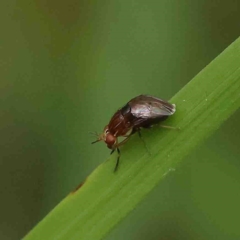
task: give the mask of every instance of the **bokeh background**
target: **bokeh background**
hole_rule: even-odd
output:
[[[109,152],[103,143],[92,146],[89,131],[101,131],[113,113],[131,98],[141,93],[154,95],[168,100],[233,41],[240,35],[240,2],[233,0],[224,1],[190,0],[177,1],[137,0],[77,0],[61,1],[51,0],[9,0],[0,2],[1,35],[0,40],[0,177],[0,239],[7,240],[18,239],[22,237],[89,174],[97,166],[108,157]],[[238,111],[209,139],[197,149],[148,196],[145,200],[106,237],[107,240],[120,240],[125,239],[138,240],[153,239],[176,240],[205,239],[231,240],[240,239],[240,128],[239,124],[240,112]]]

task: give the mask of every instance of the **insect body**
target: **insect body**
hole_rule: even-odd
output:
[[[160,99],[152,96],[146,95],[141,95],[132,99],[124,106],[115,113],[111,119],[109,123],[104,129],[103,134],[97,135],[98,139],[92,143],[100,141],[104,141],[107,145],[108,148],[112,149],[111,155],[116,149],[118,152],[118,157],[116,165],[114,171],[116,171],[118,167],[120,155],[119,147],[125,143],[133,133],[138,132],[140,137],[140,128],[149,128],[153,125],[165,120],[168,116],[173,115],[176,109],[174,104],[171,104],[166,101]],[[125,139],[118,143],[118,137],[125,137]]]

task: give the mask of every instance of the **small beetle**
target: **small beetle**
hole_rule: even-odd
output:
[[[174,114],[176,110],[175,104],[171,104],[168,102],[152,96],[146,95],[141,95],[132,99],[124,106],[115,113],[111,119],[109,123],[104,129],[103,133],[99,135],[96,132],[97,137],[96,141],[92,142],[92,144],[100,141],[104,141],[109,149],[112,149],[111,154],[117,149],[118,156],[114,171],[115,172],[118,168],[120,156],[120,152],[119,147],[125,143],[133,133],[137,132],[141,138],[140,129],[143,128],[149,128],[153,125],[165,120],[169,116]],[[125,137],[124,141],[118,142],[118,137]],[[168,128],[172,128],[174,127],[162,126]]]

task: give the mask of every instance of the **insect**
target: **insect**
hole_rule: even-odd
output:
[[[123,145],[130,137],[134,133],[138,132],[140,139],[142,134],[140,132],[141,128],[149,128],[158,123],[164,120],[175,113],[176,109],[175,105],[168,102],[152,96],[148,95],[141,95],[132,99],[124,106],[115,113],[108,124],[104,129],[102,134],[98,135],[97,133],[93,133],[98,137],[96,141],[92,142],[92,144],[100,141],[104,141],[107,145],[108,148],[112,150],[111,155],[116,149],[118,153],[118,156],[114,171],[115,172],[118,168],[120,156],[120,152],[119,147]],[[120,142],[118,142],[118,137],[126,137]],[[168,126],[161,126],[168,128],[175,128]]]

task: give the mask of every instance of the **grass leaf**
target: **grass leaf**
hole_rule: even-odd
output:
[[[174,126],[181,127],[180,131],[169,130],[156,127],[149,130],[144,130],[142,134],[150,150],[151,155],[147,152],[139,138],[134,135],[121,149],[122,154],[118,171],[113,174],[116,158],[115,153],[106,161],[97,168],[87,179],[81,188],[68,196],[39,223],[25,238],[25,240],[52,240],[79,239],[84,240],[95,239],[93,240],[101,239],[126,216],[129,212],[133,210],[136,206],[168,173],[176,168],[177,164],[183,160],[194,148],[205,140],[209,136],[228,118],[240,107],[240,39],[238,39],[204,69],[191,81],[172,98],[171,102],[176,104],[177,108],[176,114],[169,118],[164,124]]]

